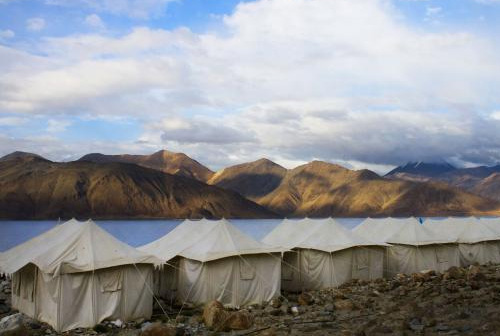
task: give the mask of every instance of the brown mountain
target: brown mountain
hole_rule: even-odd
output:
[[[500,173],[494,173],[485,178],[481,180],[476,182],[474,186],[469,189],[473,192],[484,197],[496,200],[500,200]]]
[[[196,179],[205,182],[215,173],[209,169],[190,157],[183,153],[176,153],[165,150],[161,150],[150,155],[131,155],[127,154],[119,155],[107,155],[96,153],[88,154],[79,159],[79,161],[86,161],[98,163],[107,163],[112,162],[131,163],[161,171],[167,173]]]
[[[262,167],[256,163],[227,168],[217,173],[211,181],[220,186],[228,186],[251,198],[260,204],[284,216],[310,216],[314,217],[337,216],[400,216],[407,215],[426,216],[472,214],[479,214],[500,209],[499,204],[448,186],[442,183],[423,183],[386,179],[368,170],[353,171],[334,164],[317,161],[289,170],[278,169],[268,162]],[[244,186],[253,184],[247,179],[254,175],[256,165],[260,167],[258,177],[267,176],[279,177],[279,184],[275,186],[276,180],[267,194],[257,195],[250,188],[238,186],[238,181],[244,181]],[[271,174],[272,169],[276,169],[279,173]]]
[[[152,218],[156,217],[175,218],[223,217],[232,218],[262,218],[275,217],[273,213],[235,193],[188,178],[169,174],[132,164],[120,163],[97,163],[82,161],[63,163],[57,163],[33,156],[0,159],[0,218],[32,219],[39,218],[68,218],[72,217],[89,218]]]
[[[256,161],[233,166],[224,169],[214,174],[208,183],[218,186],[225,189],[233,190],[250,199],[255,200],[268,194],[278,187],[287,172],[287,169],[267,159],[261,159]]]
[[[5,161],[15,159],[31,159],[36,158],[44,160],[46,160],[46,159],[37,154],[19,151],[15,151],[2,157],[0,157],[0,161]]]

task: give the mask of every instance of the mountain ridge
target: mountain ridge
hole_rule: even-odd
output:
[[[266,158],[231,166],[211,173],[206,183],[195,178],[191,167],[198,168],[198,162],[181,153],[160,151],[149,155],[117,155],[89,154],[76,161],[64,163],[51,162],[34,154],[29,155],[25,153],[8,156],[0,159],[0,185],[5,191],[5,165],[19,165],[20,169],[11,169],[9,174],[16,177],[10,190],[15,196],[28,179],[33,190],[43,190],[45,197],[50,198],[57,183],[64,185],[65,175],[59,178],[45,176],[43,169],[35,173],[30,171],[30,166],[40,166],[42,161],[47,166],[72,167],[79,167],[78,173],[69,174],[70,186],[66,186],[68,194],[58,197],[81,198],[81,185],[86,186],[77,176],[86,176],[86,180],[101,179],[103,174],[107,176],[107,188],[100,189],[100,202],[111,191],[116,194],[106,200],[117,198],[119,204],[112,204],[115,211],[112,216],[138,217],[159,216],[163,214],[185,216],[240,216],[257,217],[278,215],[283,217],[376,216],[436,216],[498,214],[500,209],[500,203],[491,197],[485,198],[460,189],[434,177],[402,172],[383,177],[367,169],[351,170],[336,164],[316,160],[289,170]],[[500,182],[500,174],[480,185],[484,193],[495,193]],[[28,210],[33,206],[33,191],[29,198],[9,198],[22,204]],[[445,165],[442,175],[453,174],[461,169]],[[474,178],[468,177],[461,180],[462,185],[476,185]],[[205,195],[210,195],[207,213],[203,207]],[[90,215],[104,216],[102,212],[92,212],[91,207],[86,207]],[[179,158],[183,164],[172,165],[172,157]],[[0,190],[0,203],[8,197]],[[124,206],[127,202],[132,205],[133,211],[128,211]],[[411,169],[429,166],[413,163]],[[57,213],[56,204],[51,204],[52,214]],[[173,170],[173,175],[162,171],[166,168]],[[117,172],[113,176],[109,167],[114,167]],[[480,167],[476,175],[486,169]],[[156,168],[143,167],[145,163]],[[166,209],[176,209],[171,214]],[[44,190],[50,184],[52,189]],[[246,213],[242,207],[250,209]],[[90,201],[96,202],[91,196]]]
[[[98,153],[94,153],[86,154],[76,161],[88,161],[98,163],[112,162],[131,163],[145,167],[155,169],[163,172],[195,179],[200,181],[205,182],[215,173],[210,169],[183,153],[176,153],[164,149],[149,155],[135,155],[127,154],[109,155]]]
[[[457,168],[437,174],[430,175],[423,171],[414,170],[412,171],[405,170],[402,166],[395,168],[385,176],[394,179],[420,182],[428,182],[432,181],[445,183],[449,185],[472,193],[484,197],[494,200],[500,201],[500,184],[495,183],[493,178],[489,179],[490,176],[500,173],[500,164],[493,166],[481,166],[466,168]]]
[[[497,211],[499,204],[462,191],[437,182],[421,183],[388,179],[380,176],[374,172],[366,169],[353,171],[336,164],[319,161],[315,161],[290,169],[280,170],[279,179],[266,193],[260,194],[242,187],[237,183],[243,179],[246,184],[252,184],[247,180],[256,179],[253,175],[256,161],[246,164],[242,164],[226,168],[216,173],[218,179],[209,181],[219,186],[229,188],[236,191],[282,216],[310,216],[315,217],[342,216],[353,217],[351,216],[415,215],[420,216],[482,213],[490,210]],[[259,173],[268,177],[272,172],[264,170]]]
[[[9,219],[34,219],[83,217],[88,218],[213,218],[275,218],[276,214],[244,198],[236,193],[203,183],[194,179],[170,174],[128,163],[96,163],[84,161],[76,161],[64,163],[58,163],[36,158],[0,161],[0,218]]]

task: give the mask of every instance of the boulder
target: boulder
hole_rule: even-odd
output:
[[[176,336],[177,332],[175,328],[165,325],[162,324],[158,322],[159,323],[153,323],[146,326],[142,331],[140,335],[141,336]]]
[[[7,316],[0,320],[0,336],[24,336],[29,335],[29,332],[23,323],[29,319],[22,314],[18,313],[13,315]]]
[[[253,320],[250,314],[247,310],[244,310],[233,312],[226,311],[221,303],[217,301],[212,301],[206,305],[203,311],[203,320],[206,326],[210,329],[217,331],[242,330],[250,328],[253,322]]]
[[[443,277],[444,280],[453,279],[461,279],[464,275],[462,271],[459,267],[453,266],[448,269],[448,270],[444,272]]]
[[[208,328],[216,330],[221,330],[220,328],[226,321],[229,317],[229,313],[225,310],[222,304],[218,301],[212,301],[205,305],[202,316],[203,317],[203,321]]]
[[[221,330],[243,330],[248,329],[252,326],[253,322],[252,316],[250,314],[247,310],[239,310],[241,311],[231,312],[229,316],[229,317],[226,321],[224,326]]]
[[[478,281],[482,281],[486,280],[486,275],[482,272],[480,267],[475,265],[470,265],[467,271],[467,280],[472,281],[470,280]]]

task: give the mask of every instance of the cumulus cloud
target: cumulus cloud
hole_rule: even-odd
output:
[[[19,126],[24,124],[28,122],[28,120],[27,118],[19,117],[15,117],[9,116],[11,117],[0,117],[0,126]]]
[[[167,118],[160,126],[160,130],[162,131],[161,139],[165,141],[175,141],[181,143],[191,143],[226,144],[253,142],[257,141],[251,132],[246,129],[236,128],[226,125],[220,124],[205,120],[199,120],[197,119],[188,121],[184,120],[183,122],[175,121],[173,125]]]
[[[382,0],[262,0],[238,5],[233,14],[223,17],[221,30],[215,32],[195,33],[187,29],[166,30],[141,27],[119,37],[96,34],[49,38],[32,47],[38,55],[29,63],[16,63],[15,58],[0,76],[0,110],[12,113],[20,112],[51,115],[82,113],[113,116],[125,115],[138,117],[143,123],[143,133],[136,145],[147,149],[163,147],[184,151],[213,166],[267,156],[281,162],[300,162],[317,159],[345,162],[357,167],[363,162],[381,167],[417,159],[451,159],[466,162],[489,163],[500,159],[498,128],[500,124],[491,114],[499,104],[500,60],[499,44],[470,31],[427,32],[409,25],[390,2]],[[0,55],[17,52],[10,48],[0,48]],[[439,14],[439,10],[433,9],[430,14]]]
[[[8,29],[6,30],[0,30],[0,41],[3,40],[12,38],[16,35],[15,34],[12,30]]]
[[[56,133],[63,132],[72,124],[70,121],[64,120],[49,119],[47,123],[47,129],[46,129],[48,133]]]
[[[433,23],[439,23],[439,19],[442,15],[442,7],[436,6],[428,6],[426,9],[425,19],[423,20]]]
[[[34,18],[30,18],[26,20],[26,29],[32,31],[40,31],[44,29],[46,25],[46,23],[44,19],[42,18],[36,17]]]
[[[93,28],[96,28],[101,29],[105,28],[105,25],[101,18],[96,13],[86,16],[84,22],[89,26]]]

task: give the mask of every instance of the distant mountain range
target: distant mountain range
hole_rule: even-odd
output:
[[[482,166],[470,168],[456,168],[449,164],[445,163],[410,163],[396,168],[387,174],[386,177],[403,180],[424,182],[437,181],[445,183],[451,186],[459,188],[481,196],[495,200],[500,200],[500,165],[492,166]]]
[[[412,163],[396,168],[384,178],[369,170],[350,170],[335,164],[316,161],[291,169],[287,169],[267,159],[263,159],[226,168],[214,173],[200,163],[181,153],[160,151],[150,155],[115,155],[89,154],[74,162],[60,163],[52,162],[34,154],[15,152],[0,159],[0,218],[52,218],[63,217],[126,218],[148,218],[157,217],[174,218],[219,217],[258,218],[271,217],[384,216],[432,216],[500,214],[500,203],[490,195],[496,195],[500,186],[500,174],[492,173],[485,177],[489,171],[495,172],[495,167],[468,168],[467,179],[457,168],[445,163]],[[474,182],[474,187],[468,186],[470,192],[457,188],[462,184],[467,185],[472,177],[480,179],[481,183]],[[475,188],[479,188],[484,196],[475,195]],[[453,180],[455,184],[448,182],[444,176]]]
[[[165,150],[161,150],[150,155],[131,155],[127,154],[119,155],[106,155],[98,153],[87,154],[77,161],[86,161],[98,163],[107,163],[112,162],[131,163],[161,171],[167,173],[191,178],[205,182],[214,174],[214,172],[190,157],[183,153],[176,153]]]
[[[185,218],[222,218],[273,218],[277,215],[236,193],[203,183],[194,179],[169,174],[156,170],[126,163],[98,163],[79,161],[64,163],[51,162],[38,156],[25,153],[18,153],[0,159],[0,218],[32,219],[57,218]]]
[[[336,216],[426,216],[472,214],[499,209],[498,203],[448,186],[442,183],[427,182],[423,183],[386,179],[369,170],[352,171],[338,165],[316,161],[288,170],[268,160],[259,160],[254,162],[230,167],[216,173],[209,182],[221,187],[233,190],[283,216],[311,216],[315,217]]]

